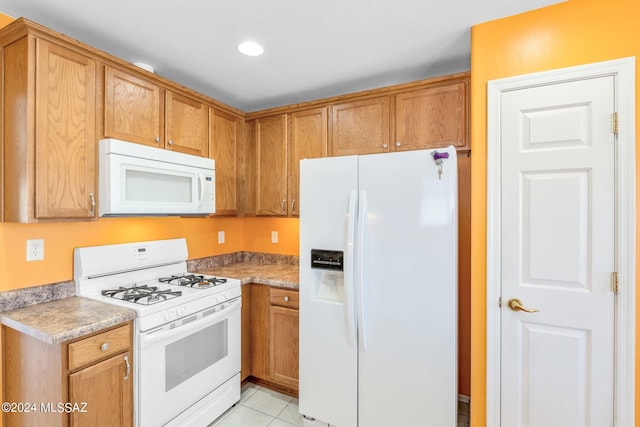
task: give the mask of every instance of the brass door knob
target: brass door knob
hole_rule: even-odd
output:
[[[537,309],[530,309],[523,306],[522,302],[518,299],[512,298],[513,299],[509,299],[507,303],[509,308],[515,311],[523,311],[529,313],[539,312],[539,310]]]

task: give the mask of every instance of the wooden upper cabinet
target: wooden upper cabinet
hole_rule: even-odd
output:
[[[95,218],[96,212],[95,206],[96,188],[95,124],[96,98],[96,61],[73,50],[51,42],[29,36],[24,36],[3,48],[3,113],[1,127],[3,134],[3,178],[4,184],[3,203],[5,221],[26,223],[42,221]]]
[[[255,119],[255,138],[257,173],[256,196],[256,215],[287,215],[287,147],[288,143],[287,114]]]
[[[331,130],[330,155],[335,156],[376,153],[389,151],[390,135],[390,100],[389,96],[378,97],[331,105]]]
[[[166,148],[188,154],[207,157],[209,153],[208,132],[208,107],[200,102],[182,95],[177,94],[166,90]]]
[[[96,102],[96,61],[70,50],[43,40],[37,40],[36,116],[36,139],[37,143],[35,152],[36,218],[91,218],[95,216],[96,179],[96,149],[95,126]]]
[[[295,216],[299,215],[300,204],[299,189],[300,160],[327,156],[328,124],[328,116],[326,107],[322,107],[303,111],[295,112],[291,114],[291,128],[290,160],[288,213]]]
[[[104,137],[117,139],[161,148],[165,148],[189,154],[208,157],[208,107],[194,99],[162,88],[154,83],[136,75],[106,66],[105,70]]]
[[[164,147],[164,139],[162,113],[162,92],[160,87],[146,80],[133,75],[107,66],[105,72],[104,136],[157,147]]]
[[[216,198],[216,215],[234,215],[238,213],[239,196],[238,191],[238,155],[241,127],[241,121],[238,117],[211,108],[209,115],[210,136],[209,157],[215,160]]]
[[[395,125],[396,137],[394,143],[394,150],[399,151],[443,147],[452,145],[458,149],[468,149],[468,79],[464,80],[399,94],[395,97]]]

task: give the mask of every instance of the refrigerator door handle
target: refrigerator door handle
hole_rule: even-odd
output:
[[[364,263],[365,256],[364,252],[365,248],[366,221],[367,207],[366,192],[360,190],[358,200],[358,212],[356,238],[355,261],[355,280],[358,321],[358,338],[359,346],[361,351],[366,351],[366,324],[364,286],[365,280],[365,268]]]
[[[356,190],[352,190],[349,197],[347,233],[347,240],[345,260],[344,294],[345,292],[344,308],[347,326],[347,339],[350,347],[353,348],[356,344],[356,329],[355,324],[356,320],[354,312],[354,289],[355,285],[354,274],[354,245],[356,237],[357,194]]]

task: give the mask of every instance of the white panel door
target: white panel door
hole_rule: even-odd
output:
[[[457,167],[455,148],[448,147],[449,159],[444,160],[441,177],[431,154],[432,150],[412,151],[360,156],[360,194],[359,205],[363,239],[362,268],[356,267],[356,273],[362,270],[362,281],[356,294],[361,302],[359,306],[359,408],[358,423],[360,427],[424,426],[453,427],[457,425]]]
[[[612,116],[614,112],[614,77],[608,76],[503,92],[502,96],[501,125],[501,230],[502,337],[501,342],[501,426],[506,427],[604,427],[613,425],[614,379],[614,296],[612,285],[615,257],[615,139],[612,129]],[[509,306],[514,299],[520,300],[525,309],[539,310],[531,313]]]

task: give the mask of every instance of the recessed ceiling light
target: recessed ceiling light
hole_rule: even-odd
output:
[[[255,42],[251,41],[246,41],[238,45],[238,50],[242,53],[249,56],[259,56],[263,54],[264,48],[259,44]]]

